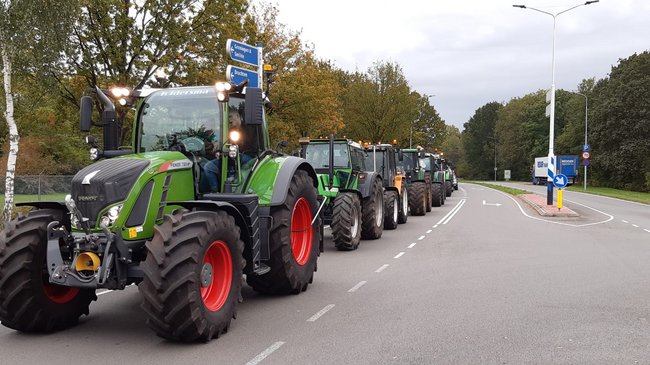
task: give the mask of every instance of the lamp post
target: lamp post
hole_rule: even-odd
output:
[[[488,139],[493,140],[494,144],[494,180],[496,183],[497,179],[497,151],[496,147],[498,142],[498,139],[495,137],[487,137]]]
[[[576,8],[598,2],[600,0],[592,0],[584,3],[576,5],[567,9],[554,14],[535,8],[524,5],[513,5],[513,7],[532,10],[551,16],[553,19],[552,56],[552,81],[550,93],[549,138],[548,168],[547,189],[547,205],[553,205],[553,181],[556,169],[555,168],[554,141],[554,129],[555,107],[555,57],[556,21],[558,16]]]
[[[575,93],[584,97],[585,99],[585,126],[584,143],[585,147],[588,143],[587,133],[588,119],[588,99],[587,95],[577,92],[575,92]],[[585,163],[584,168],[584,183],[583,190],[586,191],[587,185],[587,166]]]

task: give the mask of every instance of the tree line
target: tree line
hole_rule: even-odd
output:
[[[593,78],[584,80],[576,87],[576,91],[556,90],[555,139],[554,151],[556,155],[580,155],[584,144],[586,102],[588,107],[587,116],[587,140],[592,149],[588,175],[590,184],[601,186],[638,191],[650,191],[650,53],[646,51],[619,60],[607,77],[597,80]],[[496,142],[497,167],[503,180],[503,170],[511,170],[513,179],[526,181],[530,179],[534,157],[548,156],[549,120],[545,115],[546,101],[546,90],[540,90],[520,97],[515,97],[504,103],[491,102],[481,106],[465,124],[461,137],[464,155],[459,167],[461,175],[475,179],[492,179],[494,171],[494,150]]]

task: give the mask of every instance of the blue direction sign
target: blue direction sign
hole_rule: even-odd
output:
[[[255,66],[259,66],[259,55],[258,48],[232,39],[228,39],[226,46],[227,51],[232,59],[240,62]]]
[[[585,166],[589,166],[590,163],[588,159],[587,161],[586,159],[582,161],[582,165]]]
[[[590,151],[590,145],[586,144],[584,145],[583,146],[583,151]]]
[[[257,72],[243,68],[230,65],[228,65],[226,71],[226,75],[229,81],[235,84],[239,84],[248,78],[248,87],[252,87],[257,88],[259,84],[258,76]]]
[[[558,188],[563,188],[567,185],[568,181],[568,178],[563,174],[558,174],[554,177],[553,181],[554,185]]]

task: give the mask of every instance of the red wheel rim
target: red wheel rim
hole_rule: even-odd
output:
[[[300,197],[295,203],[292,215],[291,224],[291,238],[292,250],[294,258],[299,265],[305,265],[309,259],[311,253],[313,241],[313,227],[311,223],[312,217],[312,211],[309,203],[304,197]]]
[[[201,294],[203,302],[206,308],[211,311],[217,311],[222,307],[228,298],[231,286],[233,269],[230,251],[225,243],[221,241],[214,241],[208,248],[205,253],[201,273]]]
[[[49,300],[55,303],[60,304],[64,304],[69,302],[75,298],[79,292],[79,288],[75,288],[58,285],[49,283],[49,279],[46,275],[43,278],[43,287],[45,295]]]

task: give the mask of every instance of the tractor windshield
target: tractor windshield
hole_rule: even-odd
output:
[[[198,156],[206,156],[211,154],[215,148],[219,148],[222,124],[222,114],[213,87],[194,87],[163,90],[152,93],[144,103],[140,110],[140,152],[163,151],[175,150],[193,153]]]
[[[416,152],[404,152],[403,155],[403,160],[398,162],[398,166],[403,168],[405,172],[406,171],[411,171],[416,169],[419,165],[419,160]]]
[[[329,168],[329,144],[325,143],[311,143],[306,146],[306,151],[305,156],[306,160],[310,162],[314,168]],[[333,147],[334,149],[334,167],[346,168],[350,168],[350,157],[348,153],[348,147],[347,143],[335,143]]]

